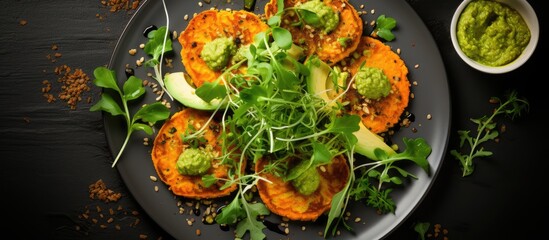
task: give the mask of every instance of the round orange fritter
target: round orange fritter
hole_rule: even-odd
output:
[[[339,24],[334,30],[327,34],[320,30],[308,25],[296,26],[291,24],[298,22],[299,18],[294,10],[289,10],[284,13],[282,20],[281,27],[288,29],[291,33],[295,44],[304,48],[305,52],[308,56],[315,54],[322,60],[332,66],[339,61],[346,57],[356,49],[360,41],[360,38],[363,34],[363,23],[355,8],[346,0],[324,0],[323,2],[339,14]],[[276,14],[278,9],[277,0],[272,0],[265,5],[265,15],[268,18]],[[284,3],[285,8],[292,7],[307,1],[308,0],[285,0]],[[345,40],[345,47],[339,42]]]
[[[223,70],[215,71],[209,68],[205,61],[199,56],[205,44],[219,37],[231,37],[241,45],[246,45],[252,43],[255,35],[268,29],[268,25],[256,14],[243,10],[236,11],[220,10],[207,10],[199,13],[191,19],[185,30],[180,34],[178,40],[182,47],[181,54],[182,62],[187,72],[191,77],[194,84],[197,88],[205,82],[213,82],[221,75]],[[243,64],[240,68],[240,73],[246,70]]]
[[[350,112],[361,116],[363,124],[373,132],[378,133],[386,132],[392,127],[399,122],[400,118],[409,102],[410,88],[410,83],[408,77],[408,69],[403,60],[390,47],[379,40],[368,36],[364,36],[356,51],[359,58],[348,61],[350,71],[352,76],[356,73],[363,62],[365,62],[365,66],[383,69],[383,71],[391,83],[391,90],[389,95],[378,100],[365,99],[353,88],[347,93],[347,97],[350,102]]]
[[[205,125],[210,117],[211,112],[196,110],[191,108],[187,108],[176,113],[167,121],[163,125],[159,131],[155,139],[151,154],[154,167],[159,177],[169,188],[176,195],[190,198],[201,199],[214,198],[228,195],[237,188],[236,184],[222,190],[218,189],[225,183],[220,181],[209,187],[205,187],[200,176],[192,176],[182,175],[177,169],[177,160],[181,153],[185,150],[187,146],[182,140],[182,135],[195,132]],[[207,144],[212,146],[214,152],[221,152],[221,144],[218,139],[221,133],[219,131],[220,127],[218,123],[211,121],[206,129],[203,137],[207,142]],[[212,174],[218,178],[227,178],[231,165],[221,164],[219,159],[213,159],[211,167],[206,174]],[[242,171],[244,171],[245,166],[242,166]]]
[[[271,173],[263,172],[264,166],[270,162],[264,159],[258,160],[255,167],[260,176],[265,178],[272,182],[260,181],[257,184],[259,195],[264,203],[270,211],[276,214],[292,220],[309,221],[314,221],[325,212],[330,209],[333,196],[342,190],[348,181],[349,169],[346,159],[342,156],[333,158],[332,163],[318,167],[317,170],[320,175],[321,181],[318,189],[310,195],[306,196],[299,193],[297,189],[289,181],[285,182],[282,178],[278,177]]]

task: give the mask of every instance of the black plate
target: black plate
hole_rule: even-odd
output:
[[[382,14],[397,19],[396,40],[388,43],[394,50],[401,49],[401,56],[405,61],[410,71],[409,76],[411,82],[417,82],[417,86],[412,84],[412,92],[415,96],[410,102],[409,109],[415,116],[415,120],[409,128],[402,128],[393,138],[393,142],[402,146],[401,138],[406,137],[423,137],[434,149],[428,159],[431,167],[431,176],[426,175],[418,166],[404,166],[419,178],[408,183],[401,189],[392,192],[397,205],[395,214],[377,215],[374,210],[361,203],[352,203],[348,210],[363,220],[359,223],[349,220],[355,231],[355,235],[343,230],[339,239],[380,239],[386,236],[402,223],[412,212],[425,196],[435,179],[444,157],[449,137],[451,112],[449,89],[445,70],[439,50],[431,34],[417,14],[404,0],[371,0],[366,2],[362,1],[349,1],[359,10],[367,10],[367,14],[362,16],[366,23],[370,22]],[[150,155],[151,146],[144,146],[143,137],[151,137],[137,131],[130,140],[123,155],[117,164],[117,168],[131,193],[151,218],[175,238],[179,239],[194,238],[196,229],[201,229],[202,239],[233,239],[233,232],[223,230],[217,225],[206,225],[201,222],[201,217],[187,213],[180,215],[177,201],[188,202],[192,201],[175,197],[162,182],[151,182],[149,176],[156,176]],[[126,79],[124,70],[126,63],[135,68],[135,61],[142,56],[149,59],[138,46],[148,40],[142,33],[149,25],[166,26],[166,19],[163,6],[160,0],[144,2],[129,22],[116,45],[109,67],[116,71],[120,84]],[[185,27],[188,22],[183,19],[186,14],[191,18],[193,14],[212,7],[237,9],[241,9],[243,0],[232,0],[232,4],[224,0],[215,0],[200,7],[197,1],[166,0],[170,20],[169,29],[179,34]],[[124,140],[126,126],[120,117],[114,117],[104,113],[107,141],[115,157]],[[320,219],[315,223],[290,223],[289,239],[321,238],[317,233],[323,231],[325,222]],[[131,111],[135,111],[141,104],[155,102],[156,95],[149,89],[145,98],[131,103]],[[179,54],[175,54],[172,68],[163,68],[165,72],[184,71]],[[145,75],[153,69],[146,67],[139,67],[134,69],[137,77],[154,81]],[[274,231],[264,230],[269,239],[287,238]],[[267,0],[258,0],[256,4],[257,8],[260,13]],[[137,48],[139,53],[135,56],[128,55],[128,49]],[[174,40],[174,53],[179,53],[181,46]],[[365,24],[365,34],[373,30],[369,24]],[[186,219],[196,219],[192,226],[187,225]],[[270,216],[273,222],[281,221],[275,216]],[[177,104],[173,103],[172,111],[177,110]],[[428,114],[432,116],[431,120],[426,119]],[[301,230],[301,226],[306,226],[306,231]],[[158,193],[154,191],[156,185],[159,189]],[[364,8],[359,8],[362,3]]]

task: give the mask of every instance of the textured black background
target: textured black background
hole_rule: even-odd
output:
[[[0,90],[0,145],[1,153],[0,178],[2,203],[0,214],[4,219],[0,233],[4,236],[20,236],[16,239],[138,239],[141,233],[150,239],[171,238],[147,216],[130,194],[116,170],[111,168],[112,158],[107,145],[101,114],[89,111],[90,103],[81,102],[75,110],[70,110],[63,102],[47,103],[41,93],[42,81],[47,79],[55,84],[57,77],[53,72],[56,66],[66,64],[74,69],[79,67],[91,77],[94,67],[107,64],[117,40],[131,16],[132,11],[111,12],[97,0],[51,1],[29,0],[25,1],[1,0],[0,5],[0,76],[2,83]],[[449,149],[458,148],[458,129],[475,129],[469,119],[488,114],[495,107],[487,102],[491,96],[503,97],[507,90],[513,89],[530,102],[530,112],[512,121],[506,118],[497,119],[507,127],[497,143],[489,142],[483,146],[495,154],[491,157],[477,160],[475,174],[462,178],[458,162],[448,152],[433,188],[411,216],[386,239],[419,239],[412,226],[417,222],[439,223],[449,232],[445,235],[450,239],[538,239],[545,235],[543,220],[545,216],[545,198],[548,188],[545,182],[545,139],[549,132],[542,114],[546,107],[542,85],[546,79],[542,60],[547,48],[544,44],[547,29],[541,1],[528,1],[537,12],[541,30],[539,43],[533,57],[519,69],[508,74],[492,75],[479,72],[464,64],[453,49],[450,40],[449,26],[453,12],[460,0],[407,0],[409,4],[415,9],[432,33],[442,54],[450,85],[452,106],[452,126]],[[88,186],[101,178],[111,190],[122,193],[123,197],[117,203],[106,203],[88,198]],[[108,208],[118,209],[114,220],[121,225],[121,230],[114,229],[112,224],[105,229],[99,227],[109,217]],[[78,218],[87,210],[101,222],[97,224]],[[54,62],[45,57],[57,52],[63,55]],[[94,87],[87,95],[96,98],[100,90]],[[105,218],[101,219],[96,207],[101,208]],[[54,43],[60,48],[55,51],[50,48]],[[20,20],[27,20],[27,25],[21,25]],[[140,215],[132,216],[131,211],[137,211]],[[82,226],[79,231],[75,230],[76,225]]]

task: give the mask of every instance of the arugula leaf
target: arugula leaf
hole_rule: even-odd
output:
[[[246,212],[241,206],[240,198],[237,197],[227,205],[221,208],[221,213],[216,216],[215,220],[220,224],[232,224],[236,223],[241,219],[245,217],[246,217]]]
[[[462,170],[462,177],[468,176],[474,172],[473,160],[477,158],[491,156],[492,152],[484,149],[481,145],[486,142],[497,138],[499,134],[495,120],[496,116],[503,114],[512,120],[516,117],[520,116],[523,111],[529,111],[529,104],[527,100],[519,98],[517,92],[513,90],[506,95],[507,99],[502,102],[498,97],[492,97],[491,101],[497,102],[500,104],[489,117],[485,115],[479,118],[471,118],[470,120],[477,125],[476,136],[470,136],[471,131],[467,130],[459,130],[458,133],[460,140],[459,148],[463,149],[466,142],[469,149],[468,153],[463,154],[456,149],[450,151],[451,155],[455,157],[460,163]]]
[[[142,84],[142,80],[132,75],[128,80],[124,82],[122,90],[121,91],[116,82],[116,75],[113,71],[105,67],[99,67],[94,70],[94,78],[93,83],[97,86],[107,89],[111,89],[118,93],[123,106],[121,108],[111,95],[105,92],[101,94],[101,99],[94,105],[90,109],[90,111],[104,111],[109,113],[113,116],[122,115],[126,121],[127,131],[124,142],[112,165],[114,167],[122,154],[132,133],[139,130],[143,131],[151,136],[154,130],[149,126],[169,117],[170,113],[169,109],[160,102],[156,102],[152,104],[143,106],[131,117],[128,107],[128,102],[137,99],[143,95],[146,91]]]
[[[258,220],[258,215],[266,215],[270,213],[270,212],[263,203],[248,203],[245,199],[241,199],[243,205],[245,205],[248,210],[248,216],[244,220],[239,222],[237,226],[236,232],[236,236],[240,238],[244,236],[246,232],[250,232],[251,239],[263,239],[267,236],[262,232],[266,227],[262,222]]]

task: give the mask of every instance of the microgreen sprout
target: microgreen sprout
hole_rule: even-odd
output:
[[[477,158],[490,156],[494,153],[485,149],[481,145],[487,141],[496,139],[499,135],[499,131],[496,129],[497,125],[495,121],[496,116],[503,114],[512,120],[516,117],[520,116],[523,111],[528,111],[529,107],[528,100],[519,98],[516,91],[512,91],[507,94],[505,101],[503,101],[496,97],[492,97],[492,101],[498,102],[500,104],[493,112],[490,116],[483,116],[479,118],[471,118],[470,120],[477,125],[476,136],[470,136],[471,131],[467,130],[459,130],[458,134],[460,138],[460,143],[459,148],[463,148],[466,142],[468,144],[469,152],[464,154],[455,149],[450,152],[460,162],[463,177],[470,175],[474,172],[474,167],[473,160]]]
[[[118,87],[115,72],[105,67],[99,67],[94,70],[94,79],[93,83],[97,86],[106,89],[111,89],[117,92],[122,103],[122,109],[118,104],[111,94],[107,92],[103,92],[99,101],[89,109],[92,111],[104,111],[109,113],[113,116],[121,115],[124,117],[127,128],[125,140],[112,165],[113,168],[121,156],[131,136],[134,131],[141,130],[150,135],[154,134],[151,125],[157,122],[168,118],[170,114],[169,109],[161,103],[157,102],[143,106],[132,116],[128,107],[128,102],[140,98],[146,91],[142,84],[142,80],[132,75],[124,82],[122,90]]]
[[[152,67],[154,70],[155,75],[153,77],[159,84],[164,91],[161,93],[166,93],[172,101],[174,99],[170,94],[165,88],[162,73],[162,64],[163,58],[165,53],[172,51],[172,41],[169,32],[167,32],[167,26],[164,26],[152,31],[148,33],[148,41],[145,46],[144,50],[151,58],[145,62],[145,66]]]

